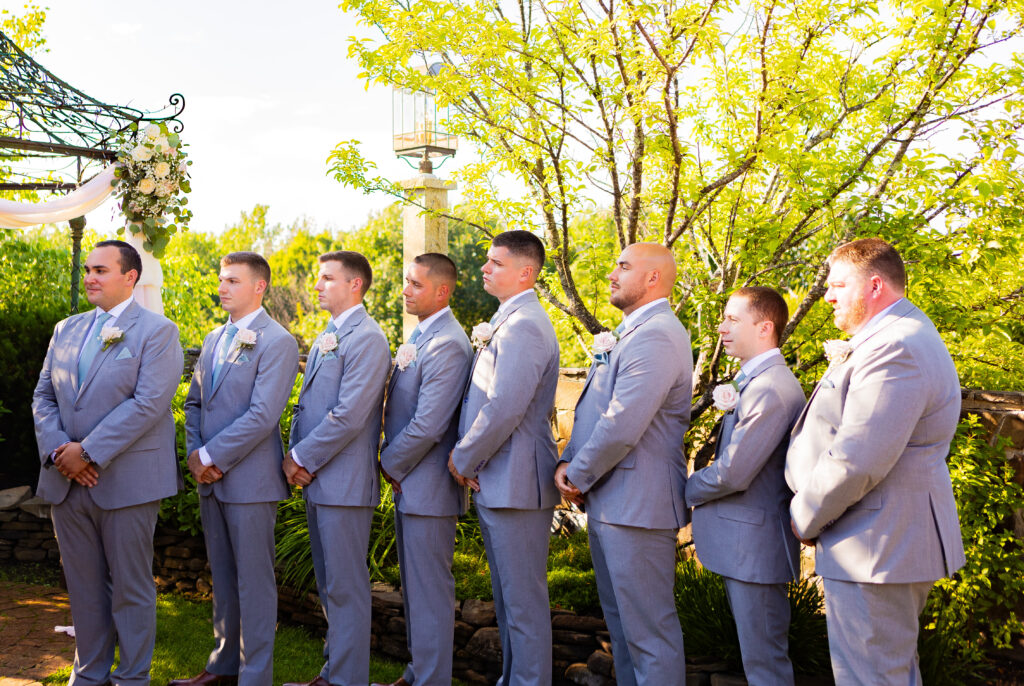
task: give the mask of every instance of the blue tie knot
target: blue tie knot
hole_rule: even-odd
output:
[[[411,334],[409,338],[408,343],[415,344],[418,339],[422,333],[422,332],[418,325]]]

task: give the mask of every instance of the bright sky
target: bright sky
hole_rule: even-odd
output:
[[[45,0],[49,9],[44,31],[49,51],[35,56],[52,73],[96,99],[150,110],[162,107],[174,91],[186,97],[183,138],[191,159],[193,230],[218,232],[258,203],[270,205],[270,221],[288,223],[305,214],[318,225],[347,230],[361,225],[369,213],[392,202],[387,197],[345,188],[326,175],[326,157],[340,139],[361,140],[363,156],[377,163],[379,173],[396,180],[413,176],[415,171],[392,154],[391,143],[391,89],[381,86],[365,87],[354,61],[347,58],[348,35],[368,34],[330,0],[309,0],[294,4],[256,0],[176,0],[170,3],[134,0]],[[89,227],[97,230],[122,224],[113,201],[89,214]],[[15,0],[0,0],[6,6],[19,13]],[[443,175],[456,165],[452,161],[438,172]]]

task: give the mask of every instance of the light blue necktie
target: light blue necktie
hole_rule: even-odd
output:
[[[741,370],[738,374],[734,377],[733,382],[738,385],[748,376]]]
[[[625,321],[623,321],[613,330],[613,334],[617,337],[621,334],[625,327]]]
[[[408,343],[411,344],[415,344],[418,339],[422,334],[422,330],[417,326],[412,333],[409,338]]]
[[[110,319],[112,314],[105,312],[97,316],[94,329],[95,333],[87,339],[83,347],[78,363],[78,382],[80,387],[84,381],[92,363],[100,349],[102,344],[101,333],[103,327],[106,321]]]
[[[213,383],[216,384],[227,357],[234,338],[238,331],[238,327],[233,324],[228,324],[222,338],[222,342],[219,348],[218,354],[213,373]]]
[[[489,324],[493,327],[498,319],[501,313],[500,308],[499,310],[495,312],[492,316],[489,321]]]

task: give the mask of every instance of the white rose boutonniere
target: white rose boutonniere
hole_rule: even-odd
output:
[[[415,363],[417,356],[417,350],[415,344],[409,343],[404,343],[399,346],[396,352],[395,361],[396,365],[401,372]]]
[[[847,341],[836,339],[825,340],[823,345],[826,358],[829,362],[830,367],[839,365],[846,361],[853,350],[853,346]]]
[[[254,347],[257,339],[257,335],[255,331],[243,328],[237,331],[235,339],[238,343],[238,347],[243,350],[252,350]]]
[[[493,335],[494,331],[490,323],[486,322],[481,322],[473,327],[471,336],[474,347],[479,350],[486,347]]]
[[[335,350],[338,346],[338,340],[336,334],[332,332],[321,335],[319,342],[319,349],[321,354],[326,354]]]
[[[735,383],[732,382],[719,385],[714,388],[712,395],[716,409],[726,412],[732,412],[737,405],[740,397],[739,391]]]
[[[114,326],[102,326],[100,333],[100,337],[102,344],[102,350],[104,351],[119,342],[123,341],[124,337],[124,332],[121,328]]]
[[[595,361],[599,364],[608,364],[610,351],[614,348],[618,341],[614,333],[607,331],[602,331],[593,336],[592,351]]]

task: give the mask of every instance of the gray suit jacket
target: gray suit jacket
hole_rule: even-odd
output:
[[[686,502],[692,508],[692,531],[698,557],[703,566],[719,574],[746,582],[767,584],[787,582],[799,576],[799,542],[792,533],[788,509],[792,493],[785,483],[784,469],[790,431],[805,404],[805,396],[799,382],[787,366],[781,354],[775,354],[758,365],[739,383],[740,397],[737,407],[724,416],[714,463],[691,474],[686,485]]]
[[[584,389],[577,403],[572,435],[560,459],[569,463],[568,477],[584,494],[588,516],[606,523],[652,529],[677,529],[689,522],[689,512],[685,505],[686,459],[683,445],[690,418],[693,362],[688,333],[667,303],[660,303],[642,314],[640,319],[622,332],[606,363],[597,360],[592,364]]]
[[[316,475],[311,485],[304,489],[305,497],[314,504],[340,506],[375,507],[380,499],[377,453],[380,437],[383,396],[391,359],[388,343],[380,327],[364,309],[352,313],[337,332],[338,348],[328,353],[318,355],[314,369],[307,369],[294,414],[289,447],[295,449],[307,470]]]
[[[831,366],[815,389],[794,428],[787,457],[786,480],[795,494],[789,511],[802,537],[817,540],[817,571],[824,578],[863,583],[910,583],[932,581],[955,572],[965,561],[956,507],[946,460],[959,418],[961,394],[956,370],[942,339],[928,318],[907,300],[899,301],[874,330],[858,344],[845,362]]]
[[[552,324],[534,292],[517,299],[495,324],[492,339],[476,354],[459,421],[459,439],[452,456],[460,474],[479,478],[480,491],[474,495],[476,504],[491,508],[538,509],[553,507],[561,500],[553,480],[558,453],[550,426],[558,378],[559,348]]]
[[[389,382],[384,414],[384,443],[380,454],[381,466],[393,478],[400,482],[401,496],[395,500],[397,509],[407,514],[445,516],[462,514],[466,506],[464,489],[457,486],[447,468],[449,454],[457,439],[460,396],[465,388],[473,353],[470,341],[450,310],[436,319],[416,341],[417,359],[404,370],[394,368]]]
[[[79,353],[93,321],[93,311],[69,317],[56,325],[33,397],[33,410],[37,442],[42,465],[37,494],[54,505],[63,502],[72,482],[49,466],[49,453],[67,441],[80,441],[100,472],[97,485],[88,490],[94,502],[103,509],[114,509],[150,502],[176,494],[181,479],[175,448],[175,428],[170,404],[181,379],[183,359],[176,326],[166,318],[145,309],[133,301],[113,324],[125,331],[123,340],[97,353],[80,387],[75,387]]]
[[[214,495],[223,502],[245,503],[277,501],[288,497],[288,488],[281,469],[283,446],[280,436],[279,419],[287,404],[298,369],[298,349],[294,338],[279,324],[262,311],[252,322],[251,327],[258,339],[252,349],[242,349],[235,340],[215,385],[212,380],[216,348],[224,326],[216,328],[205,339],[184,406],[186,419],[186,445],[188,454],[204,445],[214,463],[225,475],[214,484],[199,484],[199,494]]]

